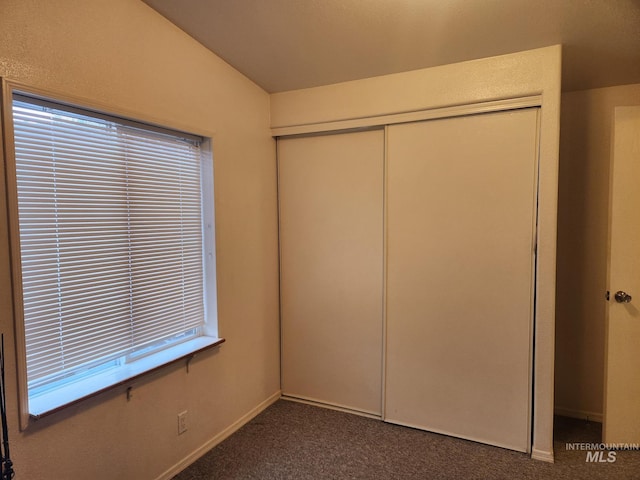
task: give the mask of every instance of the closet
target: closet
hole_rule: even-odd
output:
[[[531,450],[532,350],[534,308],[539,108],[531,107],[391,124],[376,129],[278,138],[281,263],[282,341],[282,395],[380,417],[386,421],[523,451]]]

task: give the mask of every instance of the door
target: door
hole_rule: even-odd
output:
[[[278,139],[281,271],[282,385],[283,395],[345,408],[374,415],[381,416],[383,252],[383,178],[384,132],[380,130]]]
[[[640,312],[638,308],[640,298],[640,195],[640,107],[617,107],[615,111],[613,146],[610,216],[610,242],[609,275],[610,298],[607,309],[605,384],[603,439],[604,443],[640,443],[640,348]]]
[[[388,135],[388,234],[385,420],[392,422],[526,452],[530,447],[530,411],[533,301],[534,297],[537,173],[537,109],[533,108],[389,126]]]

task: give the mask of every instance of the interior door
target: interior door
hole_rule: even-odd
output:
[[[530,423],[532,327],[534,297],[537,173],[537,109],[533,108],[389,126],[388,135],[388,244],[385,420],[392,422],[526,452],[530,447]]]
[[[375,415],[381,416],[383,252],[383,181],[384,131],[378,130],[278,139],[280,221],[282,366],[282,391],[286,396],[319,402]]]
[[[640,300],[640,190],[638,186],[640,182],[640,107],[617,107],[615,111],[613,146],[610,216],[610,242],[609,277],[610,299],[607,310],[607,324],[603,437],[604,443],[640,443],[640,408],[638,402],[640,398],[640,312],[637,305]]]

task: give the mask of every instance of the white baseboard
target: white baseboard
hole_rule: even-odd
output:
[[[277,391],[272,395],[248,412],[235,422],[180,461],[158,476],[156,480],[169,480],[193,463],[210,450],[234,433],[275,402],[281,397],[281,392]]]
[[[554,410],[555,415],[563,416],[597,422],[602,423],[603,419],[603,413],[585,411],[567,408],[556,406]]]
[[[532,459],[546,462],[550,463],[554,463],[554,455],[553,451],[549,452],[550,451],[543,451],[535,449],[533,449],[531,455]]]

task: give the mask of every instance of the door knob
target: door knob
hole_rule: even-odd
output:
[[[632,296],[623,291],[619,291],[615,293],[614,297],[616,302],[619,303],[630,303],[632,299]]]

